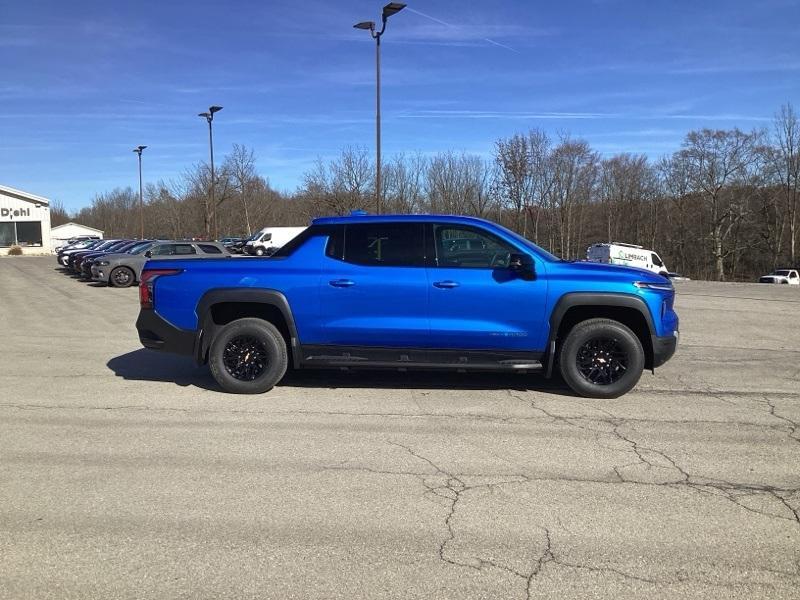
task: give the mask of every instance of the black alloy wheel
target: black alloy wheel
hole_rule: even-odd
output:
[[[229,340],[223,351],[223,363],[226,370],[231,376],[240,381],[253,381],[264,373],[268,365],[268,356],[266,347],[259,339],[248,335],[240,335]]]
[[[628,354],[617,339],[610,338],[594,338],[586,341],[577,352],[576,359],[577,368],[581,375],[589,382],[596,385],[608,385],[616,382],[626,373],[629,362]]]
[[[255,317],[244,317],[230,322],[215,329],[208,355],[208,363],[212,374],[217,382],[224,391],[235,393],[256,394],[268,391],[283,378],[289,364],[287,343],[282,334],[273,323]]]
[[[594,318],[577,323],[567,334],[558,352],[559,369],[564,380],[573,391],[582,396],[592,398],[616,398],[631,390],[639,380],[645,365],[645,353],[640,339],[629,327],[615,320],[603,318]]]

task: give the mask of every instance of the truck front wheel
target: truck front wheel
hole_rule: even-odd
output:
[[[582,396],[593,398],[616,398],[630,391],[637,383],[643,371],[645,358],[641,342],[631,330],[621,323],[610,319],[596,318],[580,322],[571,329],[563,343],[558,356],[560,371],[565,381],[573,391]]]
[[[288,357],[286,344],[282,336],[275,326],[268,322],[257,318],[241,318],[227,324],[218,331],[209,349],[209,366],[214,378],[225,391],[234,393],[253,394],[266,392],[282,379],[287,369]]]

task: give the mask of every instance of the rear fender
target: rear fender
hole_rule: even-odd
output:
[[[300,356],[298,336],[295,322],[287,298],[280,292],[275,290],[246,288],[218,288],[206,292],[199,301],[196,310],[199,326],[195,346],[195,360],[200,364],[207,362],[208,351],[217,331],[221,326],[214,322],[212,308],[216,305],[223,303],[262,304],[276,308],[283,317],[288,334],[294,366],[298,368]]]

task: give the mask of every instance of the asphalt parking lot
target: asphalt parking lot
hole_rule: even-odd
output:
[[[682,337],[676,357],[653,375],[645,373],[636,391],[616,400],[585,400],[535,375],[313,373],[294,376],[267,395],[237,396],[219,393],[209,373],[184,359],[141,349],[133,326],[138,309],[136,289],[96,288],[58,272],[54,258],[3,258],[0,269],[0,598],[521,598],[799,598],[800,563],[800,288],[785,286],[691,282],[677,284]]]

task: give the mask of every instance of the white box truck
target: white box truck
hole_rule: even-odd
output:
[[[305,227],[266,227],[255,233],[246,243],[243,247],[243,253],[258,256],[268,256],[272,254],[307,228]]]
[[[637,245],[615,242],[610,243],[599,243],[589,246],[587,250],[587,260],[591,262],[620,265],[644,269],[667,277],[668,269],[657,253]]]

